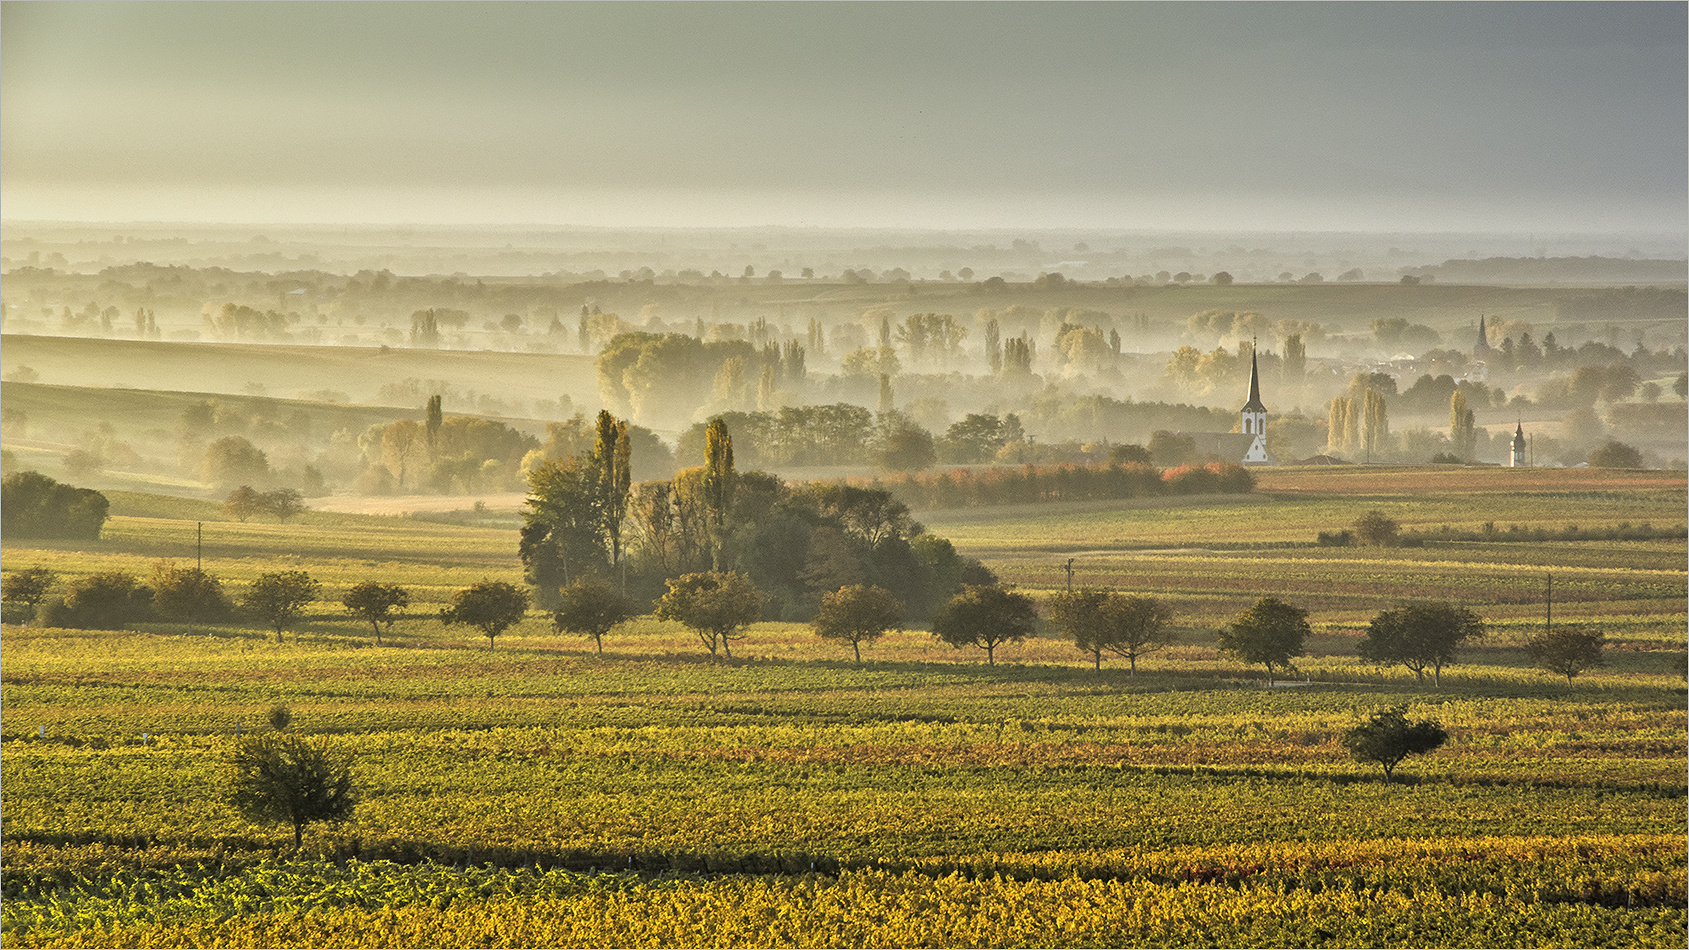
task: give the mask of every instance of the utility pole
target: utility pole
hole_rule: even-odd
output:
[[[1551,632],[1552,620],[1552,573],[1546,574],[1546,599],[1545,634]]]
[[[1073,588],[1073,566],[1075,559],[1070,557],[1066,562],[1065,567],[1067,578],[1067,591],[1071,592]]]

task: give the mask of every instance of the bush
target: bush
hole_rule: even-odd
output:
[[[1316,539],[1316,545],[1324,547],[1346,547],[1355,545],[1355,538],[1353,532],[1347,529],[1334,532],[1318,532]]]
[[[1355,540],[1362,544],[1383,547],[1394,546],[1400,533],[1399,523],[1375,510],[1367,512],[1354,522],[1352,526]]]
[[[133,575],[122,572],[105,572],[85,576],[67,584],[63,596],[45,601],[38,613],[40,625],[48,627],[84,629],[119,629],[152,616],[152,591]]]

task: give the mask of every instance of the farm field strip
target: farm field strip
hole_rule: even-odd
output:
[[[1000,648],[997,667],[916,630],[895,631],[865,649],[863,665],[801,624],[756,623],[728,661],[711,661],[689,631],[644,618],[610,633],[603,657],[535,612],[488,649],[485,639],[432,617],[451,590],[486,576],[519,581],[514,531],[318,512],[290,525],[207,522],[207,568],[238,587],[260,570],[308,569],[326,588],[285,642],[242,622],[110,632],[5,628],[0,688],[7,803],[0,933],[8,946],[250,944],[982,945],[1681,945],[1687,935],[1684,820],[1689,722],[1684,706],[1685,541],[1463,542],[1391,550],[1296,547],[1193,551],[1225,516],[1256,517],[1275,502],[1181,508],[1191,519],[1160,553],[1085,545],[1085,519],[1054,512],[1021,548],[1008,543],[1026,516],[966,519],[991,568],[1037,593],[1065,586],[1064,559],[1039,545],[1073,544],[1077,581],[1157,592],[1174,603],[1181,636],[1130,674],[1119,659],[1099,669],[1054,631]],[[362,801],[347,823],[311,826],[297,855],[289,831],[252,825],[222,801],[228,751],[279,702],[293,710],[294,730],[323,736],[353,759]],[[1372,613],[1401,599],[1430,596],[1471,604],[1493,627],[1433,683],[1357,660],[1354,645]],[[186,561],[203,505],[133,497],[98,544],[5,544],[6,567],[148,572],[162,551]],[[1258,595],[1276,592],[1313,609],[1314,632],[1287,685],[1262,689],[1263,671],[1219,654],[1213,630]],[[1376,709],[1397,704],[1450,730],[1447,746],[1403,763],[1391,785],[1346,754],[1342,734]],[[1595,623],[1608,634],[1607,665],[1568,682],[1531,668],[1521,644],[1540,627],[1540,578],[1554,574],[1555,621]],[[414,588],[418,600],[382,647],[334,601],[349,583],[374,578]],[[1305,509],[1356,517],[1371,501],[1311,499]],[[1662,525],[1676,487],[1633,506]],[[1538,500],[1561,515],[1575,500]]]

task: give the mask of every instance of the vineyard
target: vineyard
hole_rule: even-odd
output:
[[[212,506],[116,492],[102,541],[6,543],[6,571],[41,565],[65,575],[193,561],[197,521],[204,521],[204,568],[237,587],[267,569],[309,570],[324,590],[283,644],[258,625],[149,623],[118,631],[4,628],[4,943],[10,946],[1682,946],[1686,940],[1685,540],[1624,540],[1618,525],[1681,526],[1686,494],[1681,473],[1441,471],[1426,481],[1358,468],[1350,472],[1263,472],[1255,495],[926,512],[920,520],[1024,590],[1040,595],[1074,582],[1157,595],[1173,605],[1179,636],[1131,675],[1119,660],[1100,669],[1053,630],[1000,650],[996,666],[909,629],[864,647],[862,665],[800,624],[756,623],[730,662],[713,661],[681,627],[642,617],[608,634],[603,657],[535,612],[496,643],[434,619],[453,590],[482,579],[520,581],[513,528],[316,512],[287,525],[216,521]],[[225,802],[228,754],[277,705],[351,757],[361,800],[347,822],[311,824],[297,853],[288,828],[249,823]],[[1432,686],[1402,669],[1363,664],[1354,645],[1377,611],[1411,599],[1455,600],[1491,625]],[[1260,672],[1218,652],[1215,629],[1264,593],[1307,607],[1315,631],[1290,683],[1264,689]],[[1377,709],[1400,704],[1448,729],[1444,748],[1403,763],[1392,784],[1345,752],[1341,735]],[[1551,574],[1554,622],[1605,630],[1608,662],[1571,682],[1533,668],[1524,641],[1542,626]],[[338,599],[369,578],[406,585],[415,599],[380,647]],[[1426,536],[1422,547],[1320,548],[1312,539],[1376,508]],[[1607,540],[1436,540],[1439,525],[1480,532],[1485,522],[1608,531]]]

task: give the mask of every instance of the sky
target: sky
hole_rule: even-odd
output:
[[[1689,8],[1685,3],[478,3],[26,2],[0,2],[0,215],[22,220],[521,225],[1452,231],[1683,233],[1689,226]]]

